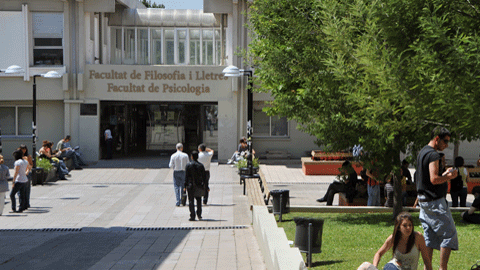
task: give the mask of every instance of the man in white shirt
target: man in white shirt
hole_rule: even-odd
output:
[[[105,140],[106,144],[106,148],[107,152],[106,159],[112,159],[113,151],[113,138],[111,132],[112,131],[108,128],[107,128],[104,133]]]
[[[176,197],[176,206],[180,206],[183,191],[185,182],[185,172],[186,166],[189,161],[188,155],[182,152],[183,150],[183,146],[181,143],[177,143],[176,147],[177,151],[172,155],[168,166],[174,170],[173,174],[174,182],[174,190]]]
[[[206,188],[205,195],[203,199],[203,204],[206,205],[208,201],[209,191],[210,191],[209,187],[210,169],[211,160],[213,156],[214,152],[215,151],[211,149],[206,147],[205,144],[200,144],[198,147],[199,154],[198,157],[198,162],[199,162],[204,165],[206,173],[206,178],[205,176],[206,182]]]

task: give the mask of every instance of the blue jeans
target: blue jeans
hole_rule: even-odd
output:
[[[439,250],[441,247],[445,248],[449,248],[453,250],[458,250],[458,237],[454,221],[452,215],[445,198],[439,198],[439,199],[427,202],[419,202],[420,210],[419,218],[424,231],[424,236],[427,247]],[[419,199],[422,199],[419,194]]]
[[[11,191],[10,193],[11,205],[13,211],[16,211],[16,202],[15,195],[18,191],[19,195],[19,201],[20,205],[19,207],[19,211],[22,211],[26,209],[26,197],[25,199],[26,193],[26,183],[15,182],[14,186]]]
[[[460,206],[462,207],[466,207],[466,200],[468,192],[467,191],[467,187],[463,187],[461,190],[449,193],[451,194],[452,203],[452,207],[458,207],[458,200],[460,197]]]
[[[74,151],[70,150],[63,152],[60,156],[60,158],[65,158],[63,157],[70,158],[73,160],[75,168],[79,168],[80,166],[80,164],[77,156]]]
[[[185,182],[186,172],[184,171],[175,171],[173,172],[174,184],[174,190],[176,198],[176,205],[178,206],[180,205],[184,187]]]
[[[368,198],[367,202],[367,206],[380,206],[380,186],[378,185],[370,186],[372,185],[367,185]]]

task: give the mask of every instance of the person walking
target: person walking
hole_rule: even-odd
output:
[[[5,165],[4,164],[4,159],[3,155],[0,154],[0,217],[2,214],[4,209],[5,201],[5,193],[9,190],[8,185],[8,180],[10,177],[9,168]]]
[[[195,221],[195,216],[197,216],[199,220],[202,220],[202,206],[201,197],[205,195],[206,186],[205,175],[205,168],[198,160],[199,153],[196,151],[192,151],[191,155],[192,161],[188,163],[186,167],[185,188],[188,194],[190,217],[189,221]],[[195,200],[197,205],[197,210],[195,213]]]
[[[176,147],[177,151],[170,157],[169,167],[173,169],[174,190],[176,198],[176,206],[180,206],[183,193],[184,189],[185,179],[185,172],[186,166],[189,161],[188,155],[182,152],[183,150],[183,143],[177,143]]]
[[[208,202],[209,193],[210,189],[209,187],[210,171],[211,160],[213,156],[214,152],[214,150],[207,148],[205,144],[200,144],[198,147],[199,154],[198,155],[198,162],[199,162],[204,166],[205,170],[205,180],[206,184],[205,185],[206,189],[205,191],[205,195],[203,199],[203,203],[205,206]]]
[[[107,128],[104,133],[105,140],[106,144],[106,153],[107,151],[106,159],[112,159],[113,151],[113,139],[111,131],[109,128]]]
[[[31,167],[27,160],[23,159],[23,153],[21,150],[17,150],[13,152],[14,160],[15,158],[14,167],[14,178],[10,195],[11,202],[12,212],[17,213],[21,213],[26,209],[25,188],[26,184],[28,181],[27,176],[30,171]],[[16,202],[15,195],[18,191],[19,197],[20,206],[18,212],[16,209]]]
[[[445,172],[439,173],[439,160],[441,159],[440,154],[436,151],[443,151],[448,145],[451,135],[447,128],[440,127],[436,127],[431,133],[430,141],[419,153],[417,157],[416,174],[416,182],[420,212],[419,218],[423,228],[428,252],[431,261],[434,249],[440,250],[440,270],[446,270],[447,268],[451,250],[458,250],[458,237],[454,221],[452,215],[445,198],[447,193],[448,185],[448,181],[456,177],[458,172],[452,168],[448,168]]]

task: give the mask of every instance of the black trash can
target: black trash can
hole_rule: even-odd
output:
[[[44,172],[44,169],[42,168],[37,167],[32,169],[32,185],[34,186],[38,184],[44,185],[43,184],[45,180],[46,176]]]
[[[308,236],[309,224],[312,223],[312,233],[311,237],[312,241],[312,253],[321,253],[322,237],[324,220],[322,219],[307,218],[299,217],[295,217],[294,222],[296,223],[295,242],[295,246],[298,247],[301,252],[308,252],[309,243],[308,240]]]
[[[283,214],[291,212],[289,211],[289,207],[290,203],[289,196],[289,190],[271,190],[270,193],[273,199],[272,201],[273,207],[273,214]],[[279,201],[283,200],[282,201],[282,202]]]

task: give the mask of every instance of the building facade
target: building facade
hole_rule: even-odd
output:
[[[216,150],[219,162],[225,162],[237,147],[239,139],[247,134],[247,77],[227,78],[221,72],[227,65],[235,65],[243,69],[243,60],[236,52],[247,47],[249,40],[246,24],[247,1],[219,0],[204,0],[204,10],[177,10],[147,9],[138,0],[7,0],[0,0],[1,41],[0,46],[0,71],[12,65],[21,66],[25,72],[17,74],[0,73],[0,122],[3,153],[6,158],[20,144],[32,145],[32,100],[33,76],[53,70],[64,75],[60,79],[36,78],[37,98],[37,150],[43,140],[56,142],[68,134],[72,136],[72,143],[79,146],[88,161],[97,161],[105,155],[103,132],[108,128],[113,131],[115,156],[138,156],[154,154],[170,154],[178,141],[184,143],[186,151],[194,150],[201,142]],[[255,93],[253,107],[254,148],[258,154],[270,150],[283,150],[298,158],[315,147],[314,138],[297,130],[295,124],[282,117],[269,117],[262,111],[270,95]]]

